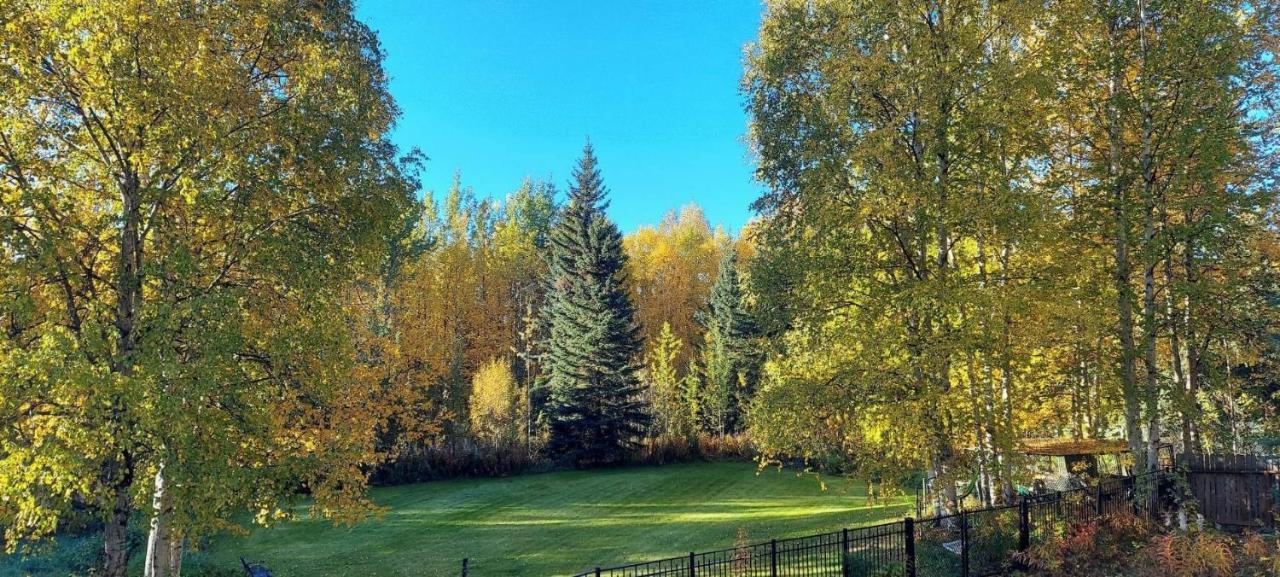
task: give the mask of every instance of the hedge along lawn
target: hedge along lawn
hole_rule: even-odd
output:
[[[254,530],[248,537],[223,537],[213,542],[204,561],[219,568],[237,568],[239,556],[268,565],[278,577],[307,576],[460,576],[461,558],[470,557],[473,577],[569,575],[595,566],[647,560],[733,546],[739,527],[746,528],[751,542],[827,531],[900,519],[913,510],[913,497],[899,497],[873,507],[867,506],[864,486],[828,478],[825,492],[813,476],[798,476],[796,472],[770,469],[760,472],[750,463],[704,463],[653,467],[548,473],[497,479],[468,479],[373,489],[372,499],[389,509],[384,516],[352,527],[334,527],[326,521],[305,519]]]

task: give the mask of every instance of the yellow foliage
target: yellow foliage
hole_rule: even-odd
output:
[[[472,433],[481,438],[491,441],[512,440],[518,435],[527,413],[526,403],[512,373],[510,361],[505,358],[494,358],[482,365],[473,378],[469,406],[469,410]]]
[[[723,251],[731,246],[729,236],[720,228],[713,229],[698,206],[691,203],[680,210],[668,212],[658,226],[643,226],[624,238],[624,249],[628,258],[628,272],[631,293],[647,351],[651,351],[666,323],[675,337],[685,343],[701,342],[703,330],[694,319],[694,312],[704,305],[714,282]],[[673,366],[686,367],[693,354],[692,347],[685,347],[676,354]]]

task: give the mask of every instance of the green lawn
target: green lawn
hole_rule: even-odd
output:
[[[350,528],[335,528],[323,521],[303,520],[253,532],[249,537],[218,539],[203,560],[210,565],[236,567],[238,555],[268,564],[278,577],[309,576],[458,576],[462,557],[470,557],[475,577],[568,575],[590,567],[679,555],[690,551],[732,547],[737,530],[745,526],[752,541],[820,532],[902,518],[910,509],[908,497],[896,500],[891,506],[866,507],[863,487],[833,481],[824,492],[813,477],[771,470],[757,474],[754,465],[743,463],[712,463],[609,470],[561,472],[496,479],[448,481],[373,490],[374,500],[390,508],[384,517]]]

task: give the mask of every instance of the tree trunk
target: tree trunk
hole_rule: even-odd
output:
[[[1192,452],[1193,441],[1191,437],[1191,416],[1192,406],[1195,401],[1189,394],[1188,376],[1184,362],[1186,352],[1182,335],[1186,313],[1178,310],[1177,299],[1173,289],[1175,284],[1172,247],[1166,253],[1165,269],[1166,285],[1166,314],[1168,321],[1171,367],[1175,381],[1180,415],[1182,451],[1184,456],[1189,456]]]
[[[1187,364],[1186,369],[1186,395],[1189,402],[1186,408],[1186,418],[1187,437],[1192,451],[1201,450],[1202,441],[1198,429],[1200,415],[1199,408],[1198,390],[1202,373],[1200,353],[1192,301],[1188,297],[1184,303],[1184,337],[1186,341]],[[1198,273],[1194,253],[1195,246],[1192,238],[1189,234],[1184,247],[1183,264],[1185,281],[1190,288],[1198,282]],[[1194,217],[1188,209],[1184,222],[1192,222]]]
[[[136,320],[140,306],[141,296],[142,241],[140,233],[140,186],[136,173],[126,170],[119,183],[122,207],[119,243],[120,250],[115,323],[117,333],[116,356],[112,363],[112,372],[125,377],[127,382],[133,371],[137,341]],[[127,525],[132,508],[130,493],[134,472],[132,453],[127,447],[116,447],[116,455],[108,458],[101,480],[114,494],[104,533],[104,577],[124,577],[127,569],[129,551],[126,544]],[[126,428],[126,408],[124,398],[117,396],[111,400],[112,417],[110,442],[128,444],[132,436]]]
[[[1158,464],[1158,451],[1161,437],[1160,424],[1157,346],[1158,329],[1156,323],[1155,270],[1154,261],[1150,261],[1144,268],[1143,277],[1143,299],[1144,353],[1146,416],[1148,426],[1146,468],[1152,471]],[[1144,219],[1144,235],[1148,243],[1154,244],[1155,236],[1152,208],[1149,202]],[[1144,193],[1149,187],[1144,185]]]
[[[989,421],[989,412],[984,409],[984,403],[977,401],[981,395],[978,389],[978,384],[981,378],[977,367],[978,363],[975,352],[971,351],[968,354],[967,373],[968,396],[974,401],[972,408],[973,430],[977,461],[978,494],[984,506],[992,505],[991,448],[989,432],[991,425]]]
[[[941,516],[956,510],[958,498],[955,481],[950,475],[947,464],[951,461],[953,455],[948,444],[945,449],[932,457],[928,482],[933,500],[934,512],[935,516]]]
[[[1107,121],[1109,152],[1107,175],[1111,189],[1111,197],[1114,226],[1114,284],[1117,294],[1117,331],[1121,349],[1119,375],[1124,399],[1126,434],[1131,455],[1136,469],[1145,469],[1145,455],[1141,424],[1141,405],[1136,379],[1136,352],[1132,297],[1129,234],[1128,198],[1126,180],[1122,174],[1122,128],[1120,124],[1120,100],[1123,77],[1119,55],[1122,30],[1116,2],[1109,4],[1112,11],[1108,25],[1108,40],[1110,48],[1110,76],[1108,84]]]
[[[1137,87],[1139,98],[1142,126],[1142,145],[1140,162],[1142,174],[1142,198],[1144,206],[1144,240],[1143,301],[1144,348],[1148,433],[1147,458],[1147,470],[1154,469],[1158,463],[1158,451],[1161,437],[1160,424],[1157,343],[1159,332],[1157,324],[1157,305],[1155,293],[1155,270],[1160,260],[1154,250],[1162,248],[1162,243],[1157,241],[1156,212],[1160,203],[1157,202],[1157,182],[1152,104],[1145,83],[1150,82],[1148,55],[1148,10],[1145,0],[1137,0],[1143,85]]]
[[[185,551],[184,540],[179,532],[171,529],[171,534],[169,558],[169,577],[181,577],[181,572],[183,556]]]
[[[183,548],[181,535],[172,525],[172,498],[164,472],[163,463],[157,471],[154,481],[153,510],[147,544],[147,554],[144,569],[144,577],[179,577],[181,568]]]
[[[125,577],[128,563],[127,533],[128,523],[131,507],[129,488],[132,480],[126,477],[119,480],[113,487],[114,496],[111,506],[111,510],[104,527],[104,577]]]

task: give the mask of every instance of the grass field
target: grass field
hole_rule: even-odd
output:
[[[829,479],[826,492],[815,478],[771,469],[761,472],[748,463],[706,463],[653,467],[548,473],[497,479],[470,479],[373,489],[372,499],[389,509],[384,516],[352,527],[334,527],[326,521],[304,519],[254,531],[246,537],[220,537],[206,550],[189,554],[184,574],[196,577],[241,575],[239,556],[267,564],[277,577],[328,576],[459,576],[462,557],[472,558],[472,577],[489,577],[569,575],[588,568],[681,555],[688,552],[732,547],[738,528],[746,528],[751,542],[821,532],[903,518],[912,507],[909,498],[895,499],[886,506],[867,507],[863,485]],[[69,567],[90,567],[101,546],[100,538],[60,538],[55,554],[33,559],[0,558],[0,577],[87,574]],[[141,575],[141,550],[137,550],[130,574]]]
[[[757,474],[754,465],[743,463],[711,463],[595,471],[558,472],[498,479],[448,481],[373,490],[374,500],[390,509],[383,518],[350,528],[335,528],[323,521],[303,520],[253,532],[249,537],[218,539],[204,557],[208,564],[235,567],[239,556],[268,564],[278,577],[355,575],[362,576],[458,576],[462,557],[471,557],[474,577],[567,575],[593,566],[679,555],[689,551],[731,547],[739,527],[745,527],[752,541],[819,532],[901,518],[909,512],[908,498],[897,499],[890,506],[866,507],[864,488],[833,481],[824,492],[813,477],[769,470]]]

